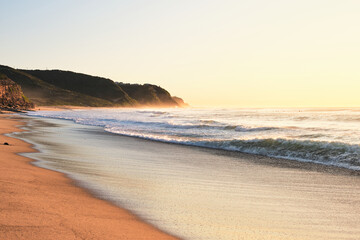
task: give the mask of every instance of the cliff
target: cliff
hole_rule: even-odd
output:
[[[27,98],[25,96],[22,91],[20,86],[14,82],[4,75],[0,73],[0,106],[1,108],[18,110],[28,110],[34,108],[34,104]]]
[[[147,84],[142,85],[138,84],[130,84],[114,82],[113,80],[105,78],[67,71],[55,70],[22,70],[0,65],[0,72],[21,86],[23,91],[28,98],[38,105],[67,105],[82,106],[105,107],[133,107],[142,106],[165,107],[180,107],[184,106],[172,97],[168,91],[158,86]]]

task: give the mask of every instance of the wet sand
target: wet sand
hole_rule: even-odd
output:
[[[24,239],[28,240],[33,239],[176,239],[160,231],[148,224],[143,222],[138,218],[127,211],[103,200],[97,199],[84,190],[74,185],[72,180],[66,178],[64,174],[30,165],[33,160],[19,155],[16,153],[34,152],[30,144],[20,140],[1,135],[0,137],[0,239]],[[15,126],[23,124],[13,115],[0,114],[0,134],[21,131]],[[6,141],[11,145],[2,145]]]

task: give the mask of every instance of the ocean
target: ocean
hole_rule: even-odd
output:
[[[102,109],[28,112],[28,116],[33,116],[71,120],[76,123],[102,127],[105,131],[117,134],[165,142],[234,151],[292,160],[317,163],[356,170],[360,170],[360,109],[246,109],[224,108],[190,108],[188,109]]]

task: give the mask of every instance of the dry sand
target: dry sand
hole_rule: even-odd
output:
[[[0,239],[87,239],[176,239],[145,223],[127,211],[92,196],[84,190],[74,185],[72,181],[67,178],[63,174],[31,165],[31,159],[16,154],[18,153],[35,151],[29,144],[20,140],[1,135],[0,140],[0,223]],[[0,118],[0,134],[10,133],[16,131],[21,131],[15,126],[22,124],[12,116],[3,114]],[[8,142],[9,146],[2,144]]]

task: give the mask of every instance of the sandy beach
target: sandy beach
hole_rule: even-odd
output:
[[[23,124],[13,115],[0,114],[0,167],[1,171],[0,178],[0,239],[101,239],[176,239],[145,223],[127,211],[102,200],[95,198],[84,190],[74,185],[72,181],[67,178],[63,174],[31,165],[32,160],[22,156],[17,155],[17,153],[30,152],[34,151],[29,143],[2,135],[20,130],[16,126]],[[2,145],[6,141],[11,145]]]

